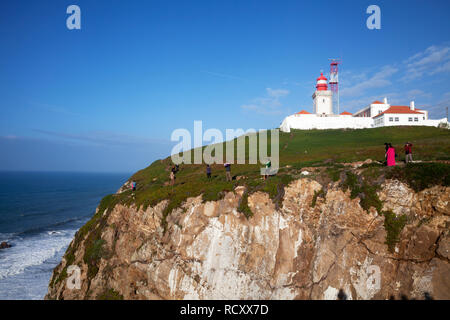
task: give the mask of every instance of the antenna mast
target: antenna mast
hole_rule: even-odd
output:
[[[339,90],[338,69],[338,65],[342,63],[340,58],[328,58],[330,59],[327,59],[331,61],[330,66],[330,80],[329,82],[331,91],[333,92],[333,96],[337,101],[337,114],[341,113],[340,112],[339,97]]]

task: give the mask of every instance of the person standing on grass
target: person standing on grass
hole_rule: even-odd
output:
[[[206,165],[206,170],[207,178],[211,178],[211,168],[209,164]]]
[[[134,181],[132,181],[131,186],[132,186],[132,190],[133,192],[136,191],[136,182]]]
[[[226,172],[226,181],[232,181],[231,172],[231,164],[227,162],[224,165]]]
[[[170,180],[171,180],[170,184],[173,186],[175,183],[175,178],[176,180],[175,174],[176,170],[174,166],[171,169],[170,176]]]
[[[269,158],[268,161],[266,163],[265,167],[265,171],[264,180],[266,180],[269,175],[270,170],[271,166],[271,162]]]
[[[389,145],[388,149],[386,153],[387,166],[395,166],[395,150],[391,143],[389,143]]]
[[[412,144],[408,142],[405,145],[404,150],[405,148],[405,161],[406,163],[414,161],[412,159]]]
[[[173,186],[175,182],[175,175],[174,171],[171,171],[170,174],[170,178],[171,182],[170,180],[170,185],[171,185]]]
[[[389,148],[389,143],[385,142],[384,144],[385,148],[385,160],[383,164],[386,166],[387,164],[387,152]]]

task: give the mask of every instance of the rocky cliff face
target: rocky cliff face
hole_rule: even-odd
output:
[[[266,193],[258,192],[248,195],[248,206],[254,215],[247,219],[238,209],[245,190],[242,186],[226,194],[222,200],[203,203],[201,197],[187,199],[183,206],[174,210],[163,223],[163,213],[167,200],[145,210],[131,206],[115,205],[111,210],[98,213],[91,230],[72,242],[62,262],[55,270],[46,299],[80,299],[111,298],[140,299],[336,299],[340,289],[350,299],[387,299],[404,295],[411,299],[423,299],[427,294],[436,299],[450,299],[449,227],[450,223],[450,187],[436,186],[416,193],[405,184],[395,180],[385,180],[378,192],[384,210],[392,210],[394,215],[406,217],[404,223],[398,230],[398,242],[389,250],[386,244],[387,231],[395,233],[396,228],[372,207],[368,212],[362,209],[359,198],[351,199],[349,190],[343,190],[337,182],[328,183],[325,193],[319,182],[306,178],[301,178],[290,183],[285,189],[282,205],[276,206]],[[80,266],[81,289],[70,289],[67,284],[68,264]],[[95,267],[89,263],[94,255]],[[97,238],[92,242],[93,232]]]

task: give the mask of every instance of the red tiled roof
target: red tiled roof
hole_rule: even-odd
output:
[[[343,112],[339,114],[342,115],[351,115],[353,114],[346,111]]]
[[[302,111],[295,113],[298,114],[312,114],[304,110],[300,110]]]
[[[411,110],[409,106],[392,106],[385,111],[373,117],[374,118],[379,116],[383,114],[424,114],[421,112],[419,112],[415,110]]]
[[[384,103],[377,100],[377,101],[372,102],[371,104],[384,104]]]

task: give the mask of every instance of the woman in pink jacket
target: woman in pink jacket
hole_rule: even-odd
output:
[[[386,154],[387,166],[395,166],[395,150],[392,146],[390,142],[389,145],[387,152],[386,150]]]

